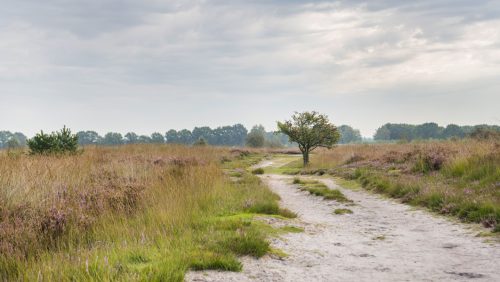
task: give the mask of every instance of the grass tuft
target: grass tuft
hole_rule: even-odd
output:
[[[191,260],[189,263],[189,268],[193,270],[216,270],[231,271],[238,272],[242,270],[242,264],[232,255],[228,254],[224,254],[214,253],[209,251],[199,252],[194,252],[191,256]]]
[[[263,168],[257,168],[253,170],[252,169],[252,174],[257,175],[261,175],[265,173],[263,172],[265,172]]]
[[[334,210],[334,214],[340,215],[347,214],[351,214],[353,213],[352,210],[343,208],[339,208],[341,209],[336,209]]]
[[[287,218],[295,218],[297,217],[296,213],[293,212],[285,208],[281,208],[275,201],[267,201],[269,202],[264,202],[256,203],[247,209],[248,212],[252,213],[261,214],[276,215],[280,215]]]
[[[345,196],[342,192],[336,189],[330,189],[324,184],[318,181],[314,180],[306,180],[298,178],[294,178],[293,184],[298,184],[300,189],[304,191],[308,191],[311,195],[320,196],[327,200],[333,200],[344,203],[353,202]]]

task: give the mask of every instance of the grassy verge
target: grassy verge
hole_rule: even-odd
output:
[[[141,145],[110,148],[87,148],[82,155],[56,157],[19,155],[14,157],[0,153],[0,263],[0,277],[4,280],[45,280],[49,281],[88,280],[123,280],[182,281],[187,270],[216,269],[234,271],[242,270],[237,256],[246,255],[260,257],[271,251],[266,237],[273,233],[271,226],[253,219],[253,214],[266,214],[284,217],[296,216],[291,212],[280,208],[277,203],[278,197],[266,188],[257,177],[245,171],[248,166],[257,162],[262,156],[214,148],[191,148],[180,146],[156,146]],[[223,169],[241,171],[236,182],[223,173]]]
[[[494,232],[500,232],[500,153],[498,140],[479,141],[475,140],[461,140],[457,141],[423,142],[400,144],[349,145],[341,146],[329,151],[320,151],[313,155],[311,165],[300,172],[307,174],[321,174],[325,173],[346,179],[348,185],[353,187],[351,180],[357,181],[364,188],[396,198],[411,205],[422,206],[439,213],[456,217],[465,222],[480,223]]]

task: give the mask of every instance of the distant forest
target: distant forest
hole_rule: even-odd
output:
[[[129,132],[124,135],[116,132],[109,132],[102,136],[94,131],[80,131],[76,133],[79,145],[111,145],[157,143],[180,144],[190,145],[195,144],[206,144],[218,146],[242,146],[246,145],[256,147],[288,147],[293,145],[284,134],[265,131],[264,126],[256,125],[249,132],[241,123],[230,126],[222,126],[213,129],[207,126],[201,127],[196,127],[192,130],[185,129],[179,130],[169,130],[164,134],[157,132],[150,135],[139,135],[133,132]],[[500,132],[500,126],[493,125],[460,126],[452,124],[442,127],[435,123],[426,123],[419,125],[387,123],[378,129],[374,136],[374,140],[379,141],[402,140],[448,139],[455,138],[464,138],[479,130],[486,130]],[[25,146],[28,138],[21,132],[0,131],[0,149],[4,148]],[[342,125],[338,127],[341,136],[339,144],[358,143],[363,141],[360,131],[347,125]]]
[[[435,123],[426,123],[418,125],[387,123],[377,130],[374,136],[374,140],[378,140],[382,141],[387,140],[409,140],[407,141],[416,140],[439,139],[463,138],[479,131],[487,131],[500,132],[500,126],[496,125],[487,125],[463,126],[452,124],[447,125],[446,127],[442,127]]]

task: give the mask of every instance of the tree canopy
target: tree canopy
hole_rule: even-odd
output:
[[[17,144],[19,146],[25,146],[26,144],[27,138],[23,133],[17,132],[13,133],[9,131],[0,131],[0,149],[5,148],[11,147],[14,145],[12,144]]]
[[[340,137],[338,130],[335,125],[330,122],[327,116],[314,111],[311,112],[295,113],[290,120],[287,120],[283,122],[278,122],[277,125],[280,132],[289,136],[290,141],[297,143],[303,155],[303,160],[305,166],[309,163],[309,153],[313,150],[319,147],[331,148],[336,144]]]
[[[339,143],[342,144],[346,144],[350,143],[361,142],[362,141],[362,137],[360,131],[351,127],[351,126],[346,125],[342,125],[338,127],[338,129],[340,134],[340,138]]]
[[[374,140],[409,140],[407,141],[422,139],[439,139],[462,138],[469,136],[478,129],[496,131],[500,131],[500,126],[494,125],[459,126],[454,124],[450,124],[446,127],[442,127],[437,124],[432,122],[428,122],[420,125],[402,124],[387,123],[377,130],[374,136]]]
[[[264,147],[266,138],[265,134],[266,134],[264,127],[261,125],[255,125],[248,134],[246,138],[246,145],[250,147],[258,148],[259,147]]]

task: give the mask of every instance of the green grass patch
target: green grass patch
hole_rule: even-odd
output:
[[[244,172],[239,170],[231,170],[228,172],[228,176],[233,177],[234,177],[238,178],[243,176]]]
[[[304,229],[300,227],[292,226],[285,226],[281,228],[280,229],[280,230],[286,233],[299,233],[304,232]]]
[[[303,167],[302,160],[300,156],[288,155],[281,155],[283,156],[278,155],[273,161],[274,165],[270,167],[265,167],[265,173],[270,174],[274,174],[295,175],[300,173]]]
[[[295,177],[292,183],[294,184],[298,184],[300,189],[304,191],[308,191],[311,195],[320,196],[327,200],[333,200],[344,203],[353,202],[345,196],[342,192],[336,189],[330,189],[324,184],[318,181],[314,180],[306,180]]]
[[[353,213],[352,210],[343,208],[339,208],[341,209],[336,209],[334,210],[334,214],[339,215],[347,214],[351,214]]]
[[[151,259],[149,258],[144,254],[140,252],[132,252],[129,256],[127,261],[132,264],[142,264],[147,263],[151,261]]]
[[[261,175],[265,173],[263,172],[265,172],[263,168],[257,168],[253,170],[252,169],[252,174],[257,175]]]
[[[267,202],[261,202],[253,204],[252,206],[247,209],[247,212],[259,214],[276,215],[280,215],[286,218],[295,218],[297,217],[296,213],[293,212],[285,208],[281,208],[275,201],[269,201]]]
[[[265,155],[256,153],[243,152],[238,156],[234,157],[233,159],[222,162],[222,168],[225,169],[241,169],[248,168],[259,163],[260,162],[264,159]]]
[[[475,155],[465,158],[456,159],[443,167],[442,174],[447,177],[457,179],[461,181],[462,186],[469,186],[472,184],[473,186],[484,187],[490,185],[497,185],[500,181],[500,154],[492,154],[488,155]]]
[[[351,180],[343,178],[335,177],[335,182],[340,186],[344,188],[345,188],[356,191],[362,188],[359,182],[355,181],[356,180]]]
[[[225,254],[215,253],[208,251],[202,252],[198,251],[191,254],[191,259],[189,263],[189,268],[192,270],[216,270],[233,271],[237,272],[242,270],[242,265],[234,255],[229,254]]]

